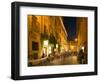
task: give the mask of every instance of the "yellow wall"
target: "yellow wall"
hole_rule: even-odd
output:
[[[87,26],[88,19],[84,17],[82,18],[78,18],[77,21],[77,25],[78,29],[77,27],[78,33],[78,45],[80,49],[80,46],[84,46],[84,42],[86,46],[87,44],[87,40],[88,36],[87,33],[88,35],[87,30],[88,27]]]
[[[33,16],[33,18],[32,17],[31,15],[28,16],[28,53],[29,53],[29,55],[31,55],[37,52],[38,54],[41,54],[40,33],[39,32],[40,32],[40,24],[39,25],[38,18],[37,18]],[[39,51],[34,51],[32,50],[32,41],[37,42],[39,43]],[[32,23],[34,24],[32,25]],[[38,57],[40,56],[38,55]],[[33,18],[35,18],[33,19]],[[33,20],[33,22],[32,21]]]
[[[28,18],[28,35],[29,33],[28,40],[29,44],[28,45],[29,55],[31,55],[35,52],[38,52],[38,58],[41,58],[42,56],[43,47],[41,41],[41,34],[47,34],[49,37],[51,33],[52,34],[53,34],[59,44],[66,50],[67,48],[66,44],[67,46],[67,33],[65,29],[63,28],[65,28],[63,24],[62,19],[61,17],[53,16],[35,16],[29,15]],[[39,51],[32,51],[32,41],[38,42],[39,44]]]

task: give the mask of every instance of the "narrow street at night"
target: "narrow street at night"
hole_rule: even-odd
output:
[[[88,58],[87,49],[88,45],[87,38],[87,17],[74,17],[56,16],[48,16],[28,15],[28,66],[47,66],[64,65],[70,65],[83,64],[87,64],[88,62]]]

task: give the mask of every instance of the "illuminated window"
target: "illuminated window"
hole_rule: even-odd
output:
[[[48,40],[44,40],[44,41],[43,43],[46,48],[48,45]]]

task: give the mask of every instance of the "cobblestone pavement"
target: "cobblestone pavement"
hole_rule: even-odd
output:
[[[69,56],[67,57],[55,58],[54,60],[50,62],[50,63],[58,65],[60,64],[62,65],[66,65],[69,64],[67,65],[74,64],[78,64],[77,57],[78,56]]]

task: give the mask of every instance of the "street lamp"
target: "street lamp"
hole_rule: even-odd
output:
[[[75,42],[79,41],[77,40],[79,39],[75,38]]]
[[[84,53],[84,46],[81,47],[81,48],[83,51]]]

